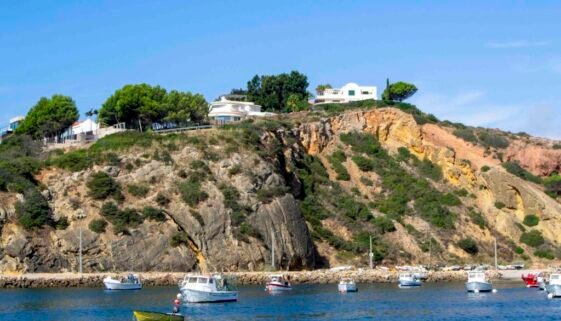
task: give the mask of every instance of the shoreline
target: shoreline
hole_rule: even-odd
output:
[[[41,273],[15,274],[0,274],[0,289],[19,288],[62,288],[85,287],[91,288],[103,287],[103,278],[110,276],[118,278],[134,273],[139,275],[144,286],[176,286],[187,273],[183,272],[121,272],[119,273]],[[235,277],[240,285],[264,284],[269,274],[280,273],[289,276],[292,284],[331,284],[338,283],[341,278],[352,278],[358,283],[392,283],[397,282],[399,271],[388,271],[373,269],[375,270],[359,270],[337,271],[325,270],[278,272],[236,272],[222,273],[226,275]],[[433,283],[442,282],[459,282],[466,281],[468,274],[464,271],[429,271],[427,282]],[[528,271],[517,270],[519,271],[489,271],[492,280],[510,280],[519,279],[520,274]]]

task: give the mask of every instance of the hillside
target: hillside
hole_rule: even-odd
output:
[[[496,237],[501,262],[526,261],[545,265],[561,257],[560,243],[561,209],[552,174],[561,170],[561,150],[558,142],[499,131],[437,121],[430,116],[408,108],[361,108],[339,109],[326,106],[325,110],[289,114],[278,119],[247,122],[210,130],[164,136],[132,132],[106,137],[87,149],[60,153],[26,156],[42,159],[32,179],[47,201],[53,222],[68,220],[69,225],[60,224],[27,230],[17,221],[16,208],[26,204],[31,196],[6,185],[0,193],[1,235],[0,272],[76,271],[79,229],[83,227],[84,271],[130,270],[143,271],[179,271],[202,270],[230,271],[267,269],[271,262],[270,249],[274,233],[276,261],[283,269],[308,269],[345,264],[367,265],[368,238],[373,235],[375,258],[379,264],[430,263],[455,263],[490,262]]]

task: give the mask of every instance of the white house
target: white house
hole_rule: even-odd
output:
[[[315,104],[328,103],[343,103],[371,99],[377,99],[377,88],[374,86],[360,86],[355,83],[348,83],[339,89],[334,88],[326,89],[322,92],[318,92],[314,102]]]
[[[254,102],[228,100],[226,97],[222,96],[220,100],[210,103],[209,118],[212,120],[220,122],[227,122],[244,120],[249,117],[264,117],[277,115],[275,113],[265,112],[261,112],[261,106],[253,103]]]
[[[78,135],[83,136],[94,136],[99,128],[99,123],[97,123],[90,118],[80,122],[76,122],[63,133],[62,136],[63,139],[71,139],[76,140]]]

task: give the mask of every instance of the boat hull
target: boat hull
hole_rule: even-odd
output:
[[[133,311],[133,314],[137,321],[181,321],[185,320],[184,316],[180,314],[169,314],[157,312],[145,311]]]
[[[181,291],[184,298],[186,302],[193,303],[208,303],[229,302],[233,302],[237,301],[238,297],[238,291],[214,291],[210,292],[191,289],[187,289],[183,288]]]
[[[351,292],[357,292],[358,290],[358,289],[356,284],[338,284],[338,291],[342,293]]]
[[[108,281],[104,281],[105,288],[108,290],[138,290],[142,289],[142,284],[126,283],[114,282]]]
[[[546,285],[546,291],[554,297],[561,297],[561,285],[556,284],[554,285],[549,284],[551,285]]]
[[[292,290],[292,288],[290,284],[286,284],[270,282],[266,284],[266,288],[265,289],[270,292],[275,292],[288,291]]]
[[[465,286],[468,293],[469,292],[490,292],[494,289],[492,289],[492,284],[488,282],[467,282]]]
[[[400,280],[399,282],[399,286],[402,287],[417,287],[422,285],[422,282],[419,280]]]

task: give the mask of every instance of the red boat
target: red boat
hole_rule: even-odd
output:
[[[522,279],[528,288],[533,287],[539,287],[538,280],[538,274],[536,273],[529,273],[525,275],[523,273],[522,275]]]

